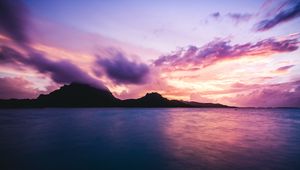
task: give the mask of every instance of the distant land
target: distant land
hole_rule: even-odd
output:
[[[6,100],[0,99],[0,108],[28,108],[51,107],[148,107],[171,108],[176,107],[199,108],[231,108],[228,106],[216,103],[205,103],[191,102],[179,100],[170,100],[162,96],[158,93],[148,93],[144,96],[140,98],[136,99],[130,99],[122,100],[114,97],[112,93],[108,90],[99,89],[86,84],[76,83],[72,83],[69,85],[65,85],[58,89],[46,95],[41,95],[35,99],[10,99]]]

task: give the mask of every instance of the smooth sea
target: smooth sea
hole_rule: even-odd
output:
[[[57,170],[61,169],[100,170],[112,169],[121,170],[204,170],[208,169],[215,170],[296,170],[300,170],[300,109],[236,109],[232,108],[224,109],[180,108],[153,108],[149,109],[145,108],[83,108],[69,109],[54,108],[44,109],[0,109],[0,170]]]

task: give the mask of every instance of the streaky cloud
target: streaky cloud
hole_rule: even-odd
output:
[[[0,80],[1,81],[0,86],[0,99],[13,99],[11,98],[18,99],[31,98],[35,98],[42,92],[37,89],[33,88],[33,85],[28,81],[22,78],[18,77],[1,77]]]
[[[155,60],[154,63],[155,66],[162,66],[171,67],[175,70],[184,68],[185,70],[190,69],[195,69],[195,65],[199,69],[212,65],[220,61],[226,60],[235,59],[248,56],[261,56],[259,57],[269,56],[276,53],[291,52],[296,51],[299,47],[299,43],[298,38],[288,38],[280,40],[273,38],[267,38],[269,39],[262,40],[255,43],[250,43],[230,45],[232,43],[228,40],[215,40],[201,47],[191,46],[187,47],[186,49],[177,51],[169,55],[162,56]]]
[[[275,13],[273,13],[273,17],[272,18],[263,20],[259,22],[255,25],[255,30],[258,31],[266,31],[271,29],[278,25],[296,18],[300,17],[300,1],[298,0],[287,0],[284,4],[283,6],[278,7],[279,12],[275,11]]]
[[[1,47],[0,58],[0,64],[10,64],[13,68],[28,67],[34,69],[40,73],[44,74],[48,76],[55,82],[59,84],[66,84],[74,82],[81,83],[85,83],[104,89],[108,89],[100,81],[92,77],[77,66],[68,60],[53,61],[41,53],[31,47],[27,29],[26,29],[29,24],[28,21],[28,14],[25,7],[21,1],[17,0],[0,0],[0,27],[1,31],[19,45],[24,53],[21,53],[14,49],[9,47],[3,46]]]
[[[27,17],[27,13],[26,9],[23,4],[22,1],[18,0],[0,0],[0,31],[12,39],[16,42],[20,44],[28,43],[29,41],[28,37],[27,36],[26,30],[28,22]]]
[[[5,47],[1,47],[0,56],[0,64],[5,64],[9,63],[11,64],[15,64],[15,67],[21,66],[30,67],[45,75],[49,75],[54,82],[61,84],[66,84],[74,82],[80,83],[84,83],[104,89],[106,88],[100,81],[92,77],[87,73],[82,70],[77,66],[70,62],[71,61],[65,60],[53,61],[47,58],[42,54],[35,51],[30,51],[30,53],[26,56],[11,48],[3,46]]]
[[[283,66],[276,69],[275,72],[280,73],[288,71],[290,69],[296,65],[286,65],[288,66]]]
[[[247,94],[239,94],[231,99],[234,103],[238,103],[242,106],[269,107],[299,107],[300,105],[300,81],[296,81],[294,82],[290,82],[278,84],[269,85],[265,85],[261,86]],[[244,86],[247,88],[247,85]]]

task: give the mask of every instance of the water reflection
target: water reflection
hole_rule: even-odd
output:
[[[271,110],[259,110],[233,109],[199,109],[189,110],[183,109],[175,111],[173,110],[169,112],[169,116],[164,131],[166,136],[169,140],[168,146],[170,151],[177,159],[177,167],[183,168],[222,169],[234,168],[243,169],[290,169],[284,164],[286,151],[285,145],[289,145],[288,136],[291,131],[282,119],[280,119],[278,113]],[[269,161],[275,161],[272,163]]]
[[[300,110],[285,110],[275,109],[271,110],[255,109],[120,109],[35,109],[13,110],[0,110],[0,169],[139,169],[163,169],[190,169],[300,169]]]

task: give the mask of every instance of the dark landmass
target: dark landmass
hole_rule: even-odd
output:
[[[161,96],[159,93],[148,93],[143,97],[137,99],[133,99],[121,100],[113,96],[113,95],[110,91],[97,88],[93,87],[89,85],[76,83],[73,83],[69,85],[65,85],[59,89],[52,92],[46,95],[41,95],[36,99],[18,99],[0,100],[0,108],[27,108],[50,107],[160,107],[164,108],[181,107],[210,108],[229,108],[230,106],[220,104],[210,103],[206,103],[190,102],[178,100],[170,100]]]
[[[245,109],[300,109],[300,107],[240,107],[238,108]]]

